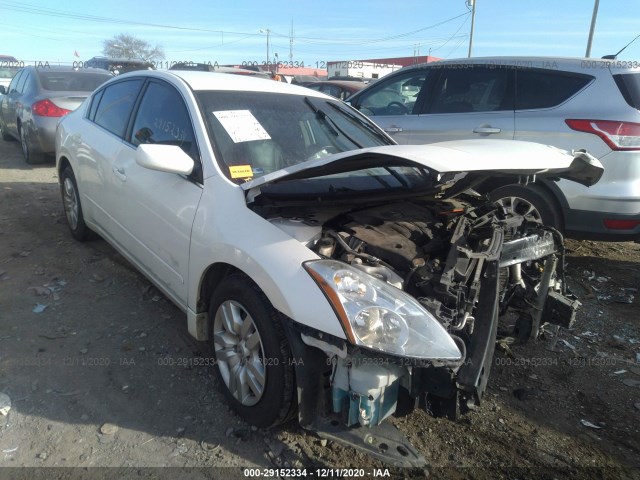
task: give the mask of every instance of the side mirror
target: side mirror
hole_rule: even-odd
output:
[[[168,173],[175,173],[185,175],[191,174],[194,168],[194,160],[179,147],[174,145],[144,144],[138,146],[135,155],[136,163],[142,167]]]
[[[4,94],[6,94],[6,90],[4,85],[0,85],[0,94],[6,95]]]

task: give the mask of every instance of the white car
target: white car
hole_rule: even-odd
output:
[[[589,186],[603,174],[600,164],[582,151],[574,155],[543,145],[511,141],[461,141],[422,146],[399,146],[364,116],[336,99],[308,89],[282,83],[204,72],[174,71],[143,71],[124,74],[104,84],[59,124],[56,136],[56,156],[65,213],[73,236],[84,241],[95,231],[124,255],[187,314],[188,330],[196,339],[209,342],[216,361],[214,371],[227,400],[245,421],[263,427],[281,424],[296,415],[304,427],[357,446],[392,463],[417,466],[425,461],[395,430],[355,441],[352,432],[384,427],[383,419],[416,403],[436,415],[454,416],[481,401],[491,366],[499,312],[518,302],[521,336],[535,336],[542,321],[569,325],[578,303],[567,297],[562,279],[562,239],[559,234],[521,216],[505,216],[497,206],[474,193],[473,185],[489,176],[511,176],[525,182],[535,175],[571,178]]]

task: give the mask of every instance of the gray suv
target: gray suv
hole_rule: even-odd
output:
[[[477,190],[504,204],[506,208],[537,219],[574,237],[608,240],[640,240],[640,61],[534,57],[485,57],[443,61],[407,67],[388,75],[349,98],[347,102],[370,117],[400,144],[422,144],[456,139],[485,138],[526,140],[552,145],[565,150],[585,149],[603,163],[605,172],[600,182],[590,188],[563,180],[539,180],[528,185],[504,185],[498,178],[478,186]]]

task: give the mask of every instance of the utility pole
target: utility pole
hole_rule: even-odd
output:
[[[293,59],[293,41],[294,35],[293,20],[291,23],[290,39],[289,44],[290,42],[290,46],[289,57],[290,61],[294,60]]]
[[[467,6],[471,6],[472,7],[472,11],[471,26],[469,44],[468,52],[468,56],[470,59],[472,52],[473,39],[474,31],[475,14],[476,10],[476,0],[467,0]]]
[[[260,29],[259,33],[266,33],[267,35],[267,46],[266,44],[267,50],[267,67],[270,63],[269,45],[270,37],[270,29]]]
[[[267,37],[267,65],[269,65],[270,61],[269,48],[270,34],[270,30],[268,29],[266,29]]]
[[[594,32],[596,23],[597,16],[599,5],[599,0],[595,0],[590,29],[588,38],[588,42],[585,56],[590,58],[593,36]]]

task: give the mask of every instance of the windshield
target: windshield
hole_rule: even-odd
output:
[[[283,168],[337,153],[363,148],[394,144],[391,140],[373,124],[341,102],[309,96],[260,92],[210,91],[201,91],[196,93],[220,166],[230,179],[240,182],[256,178]]]

